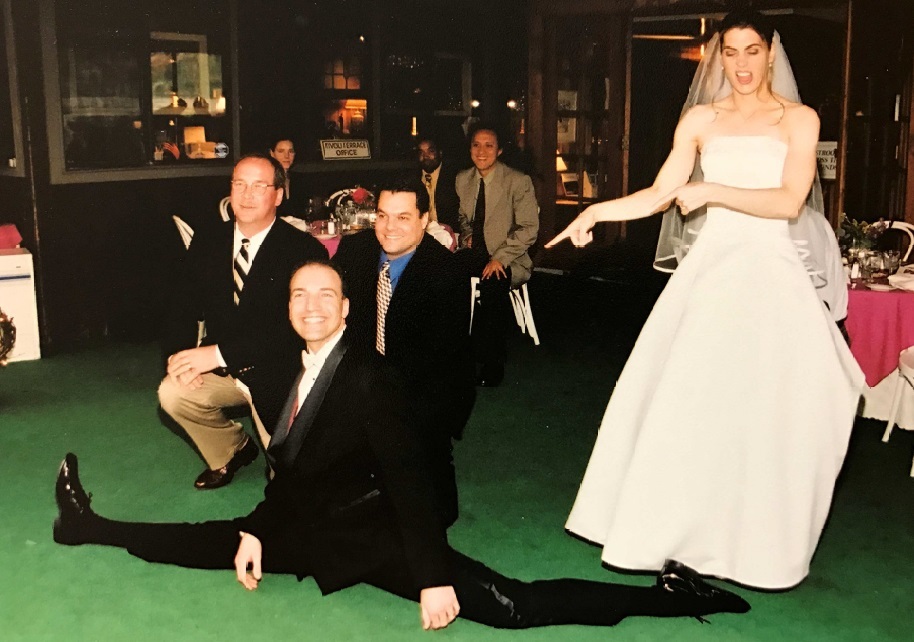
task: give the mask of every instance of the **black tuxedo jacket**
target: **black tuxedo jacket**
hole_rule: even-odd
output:
[[[455,186],[456,182],[457,170],[451,168],[451,164],[442,161],[435,191],[435,204],[438,223],[449,225],[455,233],[460,233],[459,214],[459,198]],[[424,171],[420,170],[419,175],[420,180],[424,180]]]
[[[206,333],[202,345],[217,344],[231,374],[239,377],[249,385],[258,375],[256,364],[271,365],[290,361],[302,346],[301,340],[293,331],[288,320],[289,281],[295,268],[306,260],[327,258],[327,250],[313,237],[277,219],[255,256],[238,306],[233,302],[233,243],[234,223],[227,222],[210,229],[201,229],[195,235],[181,266],[179,279],[174,288],[174,301],[170,310],[163,345],[166,356],[196,346],[198,320],[205,321]]]
[[[389,305],[385,326],[385,352],[390,362],[401,370],[415,396],[414,407],[428,428],[459,439],[475,401],[474,368],[469,340],[469,282],[455,260],[455,255],[426,234],[399,280]],[[333,260],[343,272],[349,290],[350,308],[347,325],[352,334],[352,340],[364,346],[375,347],[377,327],[377,282],[381,248],[373,230],[366,231],[343,238]]]
[[[437,516],[432,492],[425,476],[424,455],[410,427],[407,397],[398,374],[374,351],[350,345],[347,329],[321,370],[317,380],[285,436],[297,390],[296,377],[287,382],[288,395],[278,395],[276,388],[252,388],[256,407],[277,421],[268,455],[276,474],[266,487],[264,500],[249,516],[239,521],[240,530],[256,535],[264,544],[264,555],[271,550],[293,551],[300,559],[282,561],[301,576],[312,575],[325,594],[360,582],[387,569],[400,569],[405,563],[416,597],[422,588],[452,584],[447,538]]]

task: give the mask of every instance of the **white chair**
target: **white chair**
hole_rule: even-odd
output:
[[[189,248],[194,232],[194,230],[181,218],[176,215],[172,217],[175,223],[186,249]]]
[[[228,212],[228,207],[230,203],[230,197],[225,197],[220,200],[219,208],[220,214],[224,222],[228,222],[231,218]]]
[[[527,283],[523,283],[520,287],[511,289],[509,294],[515,318],[521,332],[529,335],[533,340],[535,345],[540,345],[538,334],[534,323]],[[470,326],[471,333],[476,301],[479,297],[478,286],[480,277],[471,277]]]
[[[914,388],[914,345],[904,350],[899,354],[898,371],[899,376],[897,382],[892,402],[889,418],[886,429],[882,438],[882,442],[888,442],[896,421],[904,388],[906,384]],[[910,476],[914,478],[914,459],[912,459],[912,465]]]
[[[906,250],[902,256],[901,261],[902,263],[906,263],[912,254],[912,248],[914,248],[914,225],[901,221],[890,221],[889,226],[886,231],[893,230],[897,230],[904,233],[908,236],[908,242]]]

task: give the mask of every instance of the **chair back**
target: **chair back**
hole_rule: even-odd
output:
[[[228,209],[230,202],[230,197],[225,197],[220,200],[219,206],[219,210],[223,221],[226,222],[230,221],[232,217],[229,213]]]
[[[901,252],[901,263],[907,263],[912,254],[912,249],[914,249],[914,225],[901,221],[890,221],[886,232],[893,230],[900,232],[903,235],[902,240],[906,237],[907,241],[906,249]]]

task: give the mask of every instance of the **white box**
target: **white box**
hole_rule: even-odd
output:
[[[40,359],[40,348],[38,320],[32,256],[28,250],[22,249],[0,250],[0,308],[12,321],[16,329],[16,341],[12,351],[7,358],[9,362]]]

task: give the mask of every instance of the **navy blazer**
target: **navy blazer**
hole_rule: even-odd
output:
[[[302,346],[302,340],[292,331],[288,318],[289,282],[293,272],[303,261],[328,258],[327,250],[319,241],[278,218],[258,250],[245,283],[245,287],[238,306],[233,302],[233,245],[234,223],[228,222],[197,232],[183,260],[170,311],[163,344],[166,356],[196,346],[198,320],[205,321],[206,335],[201,345],[218,345],[230,373],[248,383],[255,376],[257,363],[288,362]]]

